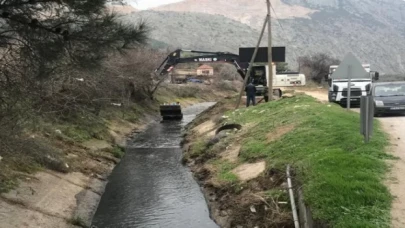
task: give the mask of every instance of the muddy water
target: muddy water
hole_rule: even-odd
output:
[[[172,122],[158,123],[151,126],[144,132],[135,138],[133,142],[129,143],[126,154],[119,165],[117,165],[110,177],[104,193],[93,220],[93,226],[100,228],[118,227],[161,228],[211,228],[218,227],[209,217],[208,209],[202,193],[187,167],[181,165],[182,152],[180,148],[181,136],[181,131],[184,126],[191,121],[200,113],[216,103],[203,103],[183,109],[184,119],[180,122]]]

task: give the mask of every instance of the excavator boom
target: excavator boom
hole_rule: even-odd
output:
[[[177,64],[182,63],[190,63],[194,62],[205,63],[210,63],[223,62],[232,64],[236,67],[237,71],[241,76],[244,80],[245,76],[244,66],[239,60],[239,56],[235,54],[227,52],[209,52],[205,51],[183,50],[179,49],[169,54],[166,58],[161,64],[155,71],[160,75],[165,75],[169,73]],[[182,57],[181,54],[183,52],[197,53],[200,54],[195,56],[189,57]]]

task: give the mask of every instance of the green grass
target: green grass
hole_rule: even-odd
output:
[[[0,193],[6,193],[15,188],[19,185],[18,184],[15,179],[7,179],[9,178],[5,179],[0,177]]]
[[[85,228],[90,227],[88,226],[87,226],[84,220],[80,217],[74,217],[70,219],[69,222],[73,225]]]
[[[385,153],[385,147],[388,143],[388,139],[377,121],[375,123],[373,136],[369,144],[365,144],[359,132],[359,114],[352,112],[348,112],[337,105],[323,104],[310,97],[304,95],[300,95],[295,97],[272,102],[247,109],[243,109],[226,113],[230,118],[229,122],[234,122],[243,124],[254,123],[258,125],[243,135],[241,155],[242,161],[253,161],[259,159],[266,159],[269,167],[284,169],[287,164],[291,164],[297,172],[298,178],[303,184],[304,195],[307,203],[311,208],[315,219],[326,222],[334,227],[344,228],[353,227],[389,227],[390,221],[390,205],[392,198],[388,190],[383,184],[383,179],[388,167],[384,160],[393,158]],[[266,139],[266,135],[280,126],[294,124],[295,129],[284,135],[279,140],[269,143]]]
[[[288,192],[281,189],[272,189],[265,192],[265,196],[268,198],[270,198],[274,199],[279,202],[281,201],[288,202],[290,201],[289,198]]]
[[[219,181],[229,184],[237,183],[238,181],[238,179],[236,175],[231,172],[231,170],[237,167],[237,164],[230,163],[226,161],[217,159],[219,160],[214,160],[213,163],[218,170],[218,171],[216,174]]]
[[[206,151],[207,147],[207,140],[205,139],[199,139],[191,146],[190,157],[192,158],[197,157]]]
[[[125,153],[125,149],[117,146],[115,146],[111,149],[111,153],[112,153],[114,157],[121,159],[123,156],[124,158]]]

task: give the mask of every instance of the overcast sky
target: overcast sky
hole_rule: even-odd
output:
[[[142,10],[161,5],[173,3],[182,1],[184,0],[127,0],[127,2],[131,4],[134,7],[138,9],[142,9]]]

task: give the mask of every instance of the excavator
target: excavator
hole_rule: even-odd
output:
[[[240,62],[239,55],[234,54],[229,52],[213,52],[203,51],[187,50],[177,49],[169,54],[166,58],[155,71],[155,73],[161,76],[164,76],[170,73],[177,64],[182,63],[226,63],[233,64],[236,68],[237,71],[242,78],[245,79],[247,70],[249,63],[244,63]],[[269,100],[266,95],[267,87],[267,83],[268,73],[257,73],[259,68],[265,68],[262,66],[258,68],[256,72],[256,66],[253,66],[249,79],[248,83],[251,82],[257,87],[262,88],[257,90],[259,96],[263,95],[266,102]],[[177,119],[175,117],[183,118],[177,103],[171,107],[161,107],[161,115],[165,118]],[[276,88],[273,89],[273,93],[280,96],[281,94],[281,89]],[[191,55],[187,55],[183,58],[181,54],[185,52],[192,53]]]
[[[237,71],[244,80],[249,63],[244,63],[240,62],[238,55],[228,52],[210,52],[206,51],[184,50],[178,49],[171,53],[170,53],[157,69],[155,71],[157,74],[162,76],[167,74],[172,71],[175,66],[180,63],[226,63],[233,64],[236,68]],[[248,84],[250,81],[256,86],[260,86],[267,87],[267,81],[268,73],[258,73],[260,68],[261,71],[264,66],[253,66],[249,80]],[[188,57],[182,57],[181,54],[183,52],[196,53],[199,55]],[[281,90],[279,88],[275,88],[273,92],[274,94],[279,95],[281,94]],[[262,90],[258,90],[259,95],[264,95]],[[266,67],[266,72],[268,67]]]

